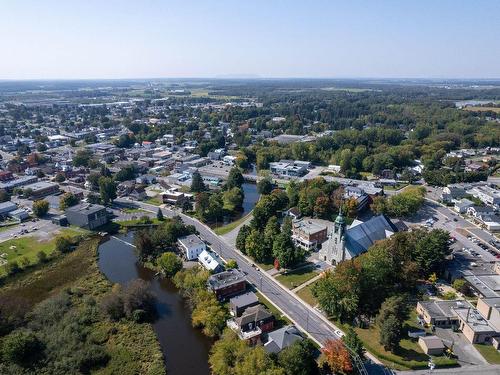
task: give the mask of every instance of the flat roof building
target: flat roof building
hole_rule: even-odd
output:
[[[104,206],[96,204],[84,203],[69,207],[65,210],[65,215],[68,221],[72,225],[74,225],[91,230],[95,229],[107,223],[108,221],[108,217],[106,209]]]

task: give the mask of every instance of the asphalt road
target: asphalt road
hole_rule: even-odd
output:
[[[300,328],[307,333],[316,341],[321,344],[324,344],[326,340],[340,338],[334,332],[336,328],[319,312],[302,301],[290,291],[279,284],[270,276],[256,267],[252,267],[252,261],[244,256],[231,246],[225,242],[223,238],[215,234],[209,227],[190,217],[179,212],[163,209],[164,217],[171,217],[179,215],[186,224],[195,226],[201,237],[211,245],[212,249],[218,253],[223,259],[232,259],[236,260],[239,266],[240,270],[246,273],[247,281],[253,285]],[[368,363],[367,368],[370,374],[382,374],[387,373],[387,370],[381,366],[374,363]],[[145,203],[134,201],[133,203],[144,209],[155,212],[159,207]],[[132,203],[130,200],[122,199],[118,198],[116,201],[126,203]]]

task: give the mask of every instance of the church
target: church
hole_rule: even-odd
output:
[[[345,219],[341,211],[334,222],[333,231],[330,233],[328,241],[324,242],[319,252],[319,259],[335,265],[342,261],[354,258],[367,251],[370,246],[376,241],[388,238],[400,230],[387,216],[383,215],[375,216],[365,222],[355,220],[348,228]]]

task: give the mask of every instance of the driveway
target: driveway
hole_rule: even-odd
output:
[[[436,328],[435,334],[442,339],[445,345],[449,346],[453,345],[453,352],[457,355],[459,363],[463,366],[470,365],[475,365],[488,364],[481,355],[473,345],[466,339],[462,333],[458,332],[454,332],[450,329]]]

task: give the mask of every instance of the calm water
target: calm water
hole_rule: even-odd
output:
[[[154,272],[138,265],[133,247],[121,241],[132,243],[133,233],[125,235],[119,235],[115,238],[111,238],[99,246],[99,267],[110,281],[124,285],[133,279],[140,278],[151,283],[150,287],[157,297],[156,307],[158,314],[158,318],[153,327],[161,346],[164,356],[168,375],[209,375],[208,356],[212,342],[199,331],[193,328],[191,324],[190,312],[174,285],[170,281],[154,277]]]
[[[244,183],[242,186],[244,193],[243,210],[242,215],[244,216],[250,212],[253,209],[259,198],[259,195],[257,191],[257,185],[252,183]]]

